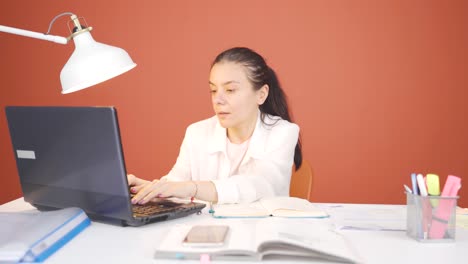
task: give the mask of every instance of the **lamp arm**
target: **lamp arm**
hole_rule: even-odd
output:
[[[67,38],[59,36],[49,35],[42,33],[35,32],[16,28],[5,26],[0,25],[0,32],[2,32],[14,34],[38,39],[45,40],[61,44],[67,44],[68,42]]]

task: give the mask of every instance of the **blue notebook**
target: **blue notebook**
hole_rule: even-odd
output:
[[[42,212],[34,210],[23,212],[0,212],[0,262],[42,262],[82,231],[91,223],[84,210],[74,207],[52,211]]]

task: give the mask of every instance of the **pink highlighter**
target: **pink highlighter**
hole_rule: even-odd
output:
[[[442,239],[444,236],[451,216],[455,207],[456,198],[451,199],[440,199],[439,205],[435,212],[433,216],[429,233],[429,239]],[[456,197],[459,189],[461,188],[461,179],[456,176],[449,175],[444,186],[441,196],[441,198],[448,197]]]

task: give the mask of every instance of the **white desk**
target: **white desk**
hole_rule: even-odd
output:
[[[122,227],[95,222],[57,252],[48,258],[45,264],[54,263],[136,263],[140,264],[149,263],[197,263],[197,261],[173,260],[159,260],[153,259],[153,253],[156,246],[172,225],[188,223],[192,224],[224,221],[228,224],[237,219],[214,219],[205,211],[200,215],[193,215],[184,218],[161,222],[139,227]],[[456,242],[452,243],[434,244],[420,243],[406,236],[406,232],[398,231],[361,231],[353,230],[341,231],[349,240],[366,263],[422,263],[426,264],[459,263],[468,263],[468,229],[457,229]],[[0,211],[22,211],[34,208],[20,198],[0,206]],[[333,221],[333,216],[329,219],[303,219],[311,224],[315,221]],[[362,208],[367,205],[342,204],[346,208]],[[284,263],[284,261],[267,261],[275,263]],[[403,211],[405,206],[395,206]],[[382,208],[389,207],[382,204]],[[227,260],[225,263],[234,263]],[[256,219],[251,219],[254,224]]]

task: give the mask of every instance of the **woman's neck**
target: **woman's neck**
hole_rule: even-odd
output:
[[[249,139],[252,135],[254,131],[256,126],[258,113],[249,120],[240,125],[241,126],[235,127],[227,128],[227,136],[229,139],[231,143],[240,144],[244,142]]]

